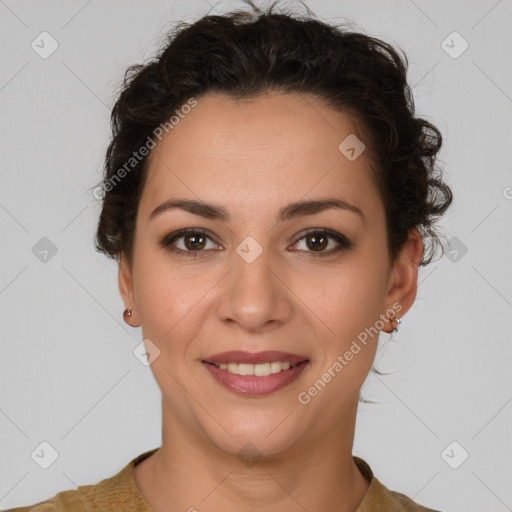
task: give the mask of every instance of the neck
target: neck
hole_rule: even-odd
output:
[[[254,511],[279,512],[290,510],[335,510],[339,512],[355,512],[368,490],[369,483],[361,473],[352,458],[352,450],[357,402],[350,414],[345,415],[351,419],[316,438],[310,437],[304,439],[278,454],[258,458],[258,453],[247,453],[245,458],[225,452],[212,445],[204,436],[200,436],[181,425],[164,405],[162,447],[134,468],[134,477],[138,487],[146,500],[155,511],[185,510],[206,512],[220,510],[232,512],[249,507]]]

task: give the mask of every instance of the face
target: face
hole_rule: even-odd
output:
[[[338,148],[341,142],[356,131],[352,118],[328,108],[312,96],[273,93],[250,100],[237,101],[222,95],[207,95],[153,148],[137,215],[132,265],[120,260],[119,285],[126,307],[134,306],[132,325],[141,325],[148,353],[160,352],[150,367],[162,392],[164,421],[178,426],[189,435],[234,455],[248,442],[267,455],[304,448],[329,437],[340,440],[340,430],[348,432],[355,419],[358,393],[373,363],[379,330],[392,330],[382,314],[403,316],[415,298],[417,269],[422,250],[421,241],[414,235],[396,262],[389,261],[384,206],[370,174],[366,152],[351,160]],[[211,206],[200,209],[160,206],[171,200],[198,201]],[[290,204],[330,200],[331,207],[294,206]],[[260,360],[250,359],[251,354],[275,350],[289,354],[264,354]],[[242,351],[241,357],[216,355],[230,351]],[[298,366],[275,365],[279,361],[289,361]],[[270,375],[235,375],[253,371],[264,374]],[[232,363],[226,370],[221,363]]]

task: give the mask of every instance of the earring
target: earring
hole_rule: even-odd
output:
[[[129,308],[124,310],[123,315],[125,322],[127,317],[131,317],[132,315],[133,306]]]
[[[401,319],[398,317],[393,317],[391,320],[391,322],[393,329],[391,332],[393,333],[398,331],[398,328],[401,322]],[[393,322],[396,321],[396,323]]]

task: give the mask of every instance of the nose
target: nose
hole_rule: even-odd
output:
[[[233,253],[232,267],[227,276],[223,280],[219,291],[218,314],[221,322],[236,324],[245,331],[253,333],[265,331],[276,327],[289,321],[293,311],[292,293],[287,282],[287,273],[284,264],[271,257],[270,251],[264,249],[255,260],[245,259],[236,252]]]

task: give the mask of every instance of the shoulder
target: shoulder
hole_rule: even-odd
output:
[[[76,489],[61,491],[53,497],[29,506],[10,509],[2,512],[79,512],[136,511],[146,512],[151,511],[144,499],[140,494],[133,479],[133,469],[135,465],[148,457],[159,448],[155,448],[138,456],[123,467],[118,473],[95,484],[80,486]]]
[[[404,512],[441,512],[441,511],[425,507],[413,501],[412,499],[405,495],[395,491],[390,491],[390,493],[393,498],[402,508]]]
[[[59,493],[53,497],[44,501],[31,505],[17,508],[9,509],[3,512],[52,512],[77,511],[81,510],[88,511],[89,509],[83,507],[84,503],[83,499],[77,500],[77,490],[67,490]]]
[[[358,457],[354,456],[353,459],[361,472],[370,483],[368,490],[364,498],[357,511],[358,512],[442,512],[438,510],[425,507],[414,501],[407,496],[399,492],[390,490],[375,477],[371,468],[367,462]]]
[[[96,486],[90,485],[86,486],[80,486],[74,490],[68,490],[60,492],[51,498],[32,505],[17,508],[9,509],[3,512],[76,512],[80,511],[87,512],[97,512],[98,508],[93,497],[93,491]]]

